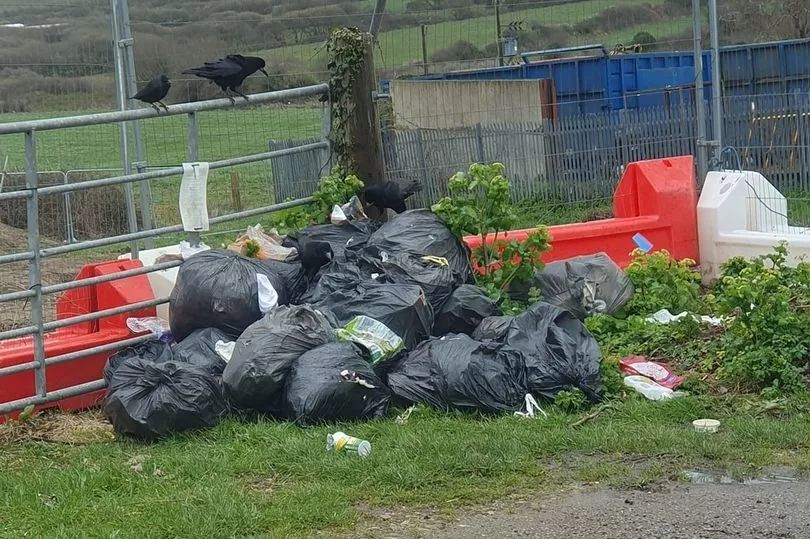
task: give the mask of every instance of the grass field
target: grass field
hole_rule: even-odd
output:
[[[496,41],[495,16],[482,17],[426,25],[428,56],[463,39],[481,48]],[[587,0],[582,2],[548,6],[510,12],[503,16],[509,20],[522,20],[528,24],[535,23],[551,26],[577,23],[602,11],[608,5],[602,0]],[[384,66],[391,67],[420,62],[422,57],[421,32],[419,26],[380,32],[377,54],[378,67]],[[600,42],[610,47],[618,43],[629,43],[633,36],[641,30],[650,32],[664,43],[668,37],[682,32],[691,27],[691,17],[679,17],[668,21],[634,26],[615,32],[607,32],[577,36],[577,44]],[[266,59],[271,60],[300,63],[308,70],[314,70],[325,61],[325,52],[320,52],[321,44],[306,44],[259,51]],[[612,4],[616,6],[655,5],[662,4],[664,0],[620,0]]]
[[[199,158],[210,161],[268,151],[269,140],[297,139],[318,136],[321,130],[321,109],[315,106],[285,107],[274,106],[204,112],[199,114]],[[116,124],[37,132],[38,166],[40,170],[83,171],[71,174],[70,181],[114,175],[121,172],[120,127]],[[231,174],[238,174],[244,209],[273,203],[272,170],[268,161],[211,172],[209,176],[209,205],[214,216],[232,211]],[[181,115],[142,121],[147,164],[153,167],[177,166],[187,160],[187,119]],[[179,222],[177,204],[179,177],[151,181],[157,224],[167,225]],[[0,164],[8,157],[8,171],[22,171],[24,163],[22,135],[1,137]],[[53,116],[49,114],[7,114],[0,116],[0,122],[27,120]],[[10,176],[6,188],[25,181],[21,173]]]
[[[510,493],[530,493],[534,498],[561,486],[595,482],[609,486],[639,488],[662,479],[677,479],[682,470],[696,467],[723,468],[737,475],[755,475],[760,466],[780,464],[808,471],[810,459],[807,417],[783,402],[781,418],[762,416],[761,409],[745,400],[684,398],[653,404],[635,396],[580,427],[570,426],[582,416],[551,409],[549,419],[523,420],[510,417],[485,417],[417,412],[401,427],[390,418],[372,423],[331,425],[305,429],[284,423],[227,421],[211,431],[180,436],[152,445],[109,440],[105,431],[101,436],[73,429],[71,444],[12,440],[14,430],[0,428],[3,472],[0,476],[0,537],[279,537],[311,534],[319,530],[347,530],[368,523],[362,507],[429,506],[447,515],[468,504],[484,504]],[[374,453],[366,460],[325,452],[325,436],[338,429],[371,440]],[[701,436],[690,427],[691,420],[714,416],[723,422],[721,433]]]

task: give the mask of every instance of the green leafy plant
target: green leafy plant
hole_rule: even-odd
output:
[[[314,219],[318,222],[325,222],[334,205],[343,205],[353,196],[358,192],[363,189],[364,184],[356,175],[347,173],[343,167],[338,166],[333,169],[330,174],[320,179],[319,188],[312,196],[314,200],[313,211],[318,212]]]
[[[676,262],[665,249],[648,255],[637,249],[633,254],[633,259],[625,271],[636,289],[634,295],[622,311],[622,315],[650,315],[662,309],[667,309],[674,314],[685,312],[700,312],[704,307],[700,295],[700,274],[693,269],[696,262],[687,258]]]
[[[347,173],[343,167],[337,166],[326,176],[320,180],[318,189],[312,195],[313,203],[304,206],[293,208],[276,213],[272,219],[272,225],[284,234],[298,230],[311,225],[325,223],[334,205],[343,205],[353,196],[364,187],[364,183],[355,175]]]
[[[554,405],[569,413],[577,412],[589,406],[590,402],[582,391],[577,388],[572,389],[559,392],[554,398]]]
[[[451,196],[442,198],[432,209],[446,223],[453,233],[459,237],[474,235],[480,236],[482,245],[473,251],[472,256],[479,270],[478,283],[494,300],[506,303],[508,307],[515,308],[506,297],[509,286],[513,281],[530,279],[534,270],[542,267],[541,253],[549,249],[549,238],[546,228],[539,227],[523,241],[498,239],[516,223],[516,217],[510,199],[510,184],[504,173],[506,168],[500,163],[470,165],[469,171],[456,173],[449,181]],[[488,245],[486,240],[491,234],[493,241]]]
[[[728,317],[728,327],[724,338],[725,354],[718,373],[721,377],[748,389],[762,389],[769,388],[792,393],[806,387],[804,379],[810,365],[810,313],[810,264],[802,263],[790,268],[787,264],[788,251],[786,244],[779,244],[771,254],[749,260],[733,259],[726,264],[716,289],[716,300],[718,312]]]

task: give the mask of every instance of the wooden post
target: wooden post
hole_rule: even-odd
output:
[[[373,95],[376,89],[376,82],[373,50],[374,40],[371,34],[366,34],[363,64],[352,86],[352,97],[355,107],[354,113],[349,126],[351,141],[351,152],[356,168],[357,175],[367,186],[383,183],[385,173],[382,147],[381,128],[375,106]]]
[[[230,178],[232,201],[232,209],[237,212],[242,211],[243,206],[242,205],[240,183],[239,173],[233,172],[230,174]]]
[[[422,54],[423,72],[426,76],[429,72],[428,61],[427,40],[426,31],[427,27],[424,23],[421,26],[421,34]]]

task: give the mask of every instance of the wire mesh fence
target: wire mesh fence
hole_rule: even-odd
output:
[[[535,72],[520,77],[555,79],[560,118],[543,123],[542,137],[532,121],[505,123],[502,110],[495,110],[493,124],[482,123],[484,130],[501,129],[484,135],[487,159],[508,160],[520,181],[519,198],[576,201],[607,196],[627,160],[695,151],[694,68],[687,63],[693,43],[692,0],[388,0],[375,49],[378,77],[385,80],[530,62]],[[181,71],[228,53],[258,54],[268,61],[269,78],[257,73],[246,81],[243,90],[250,93],[327,79],[325,42],[333,26],[369,26],[377,2],[370,0],[280,0],[227,0],[191,1],[129,0],[128,26],[134,38],[135,74],[140,87],[158,73],[168,73],[174,82],[167,103],[187,102],[221,95],[218,88]],[[0,0],[0,75],[0,91],[0,111],[0,121],[115,107],[114,60],[110,0],[56,0],[25,4],[16,0]],[[810,82],[810,43],[724,51],[722,73],[725,142],[738,148],[744,165],[773,175],[778,186],[792,193],[805,191],[808,147],[804,126],[804,98]],[[316,100],[307,100],[287,106],[216,112],[200,117],[200,159],[216,158],[318,136],[322,107]],[[720,46],[810,36],[810,7],[797,0],[719,0]],[[78,146],[43,136],[41,167],[68,173],[68,181],[90,174],[89,170],[122,168],[121,132],[113,125],[72,130],[71,138],[94,142]],[[213,213],[296,190],[276,188],[271,164],[242,166],[236,173],[214,176]],[[130,160],[150,169],[176,165],[187,158],[184,129],[175,117],[141,122],[143,155],[139,157],[130,131]],[[417,137],[402,114],[396,111],[385,118],[389,176],[425,175],[417,164]],[[481,158],[476,132],[449,134],[419,126],[425,159],[441,160],[447,152],[455,156],[436,169],[436,178],[447,175],[449,164]],[[148,185],[134,186],[136,205],[149,205],[156,225],[176,219],[176,182],[152,182],[150,196],[140,197]],[[679,51],[682,55],[650,60],[643,75],[662,79],[658,88],[642,89],[640,69],[632,87],[629,66],[639,53]],[[607,69],[606,80],[596,80],[583,62],[606,55],[624,60]],[[0,149],[0,163],[8,173],[20,171],[21,155],[14,145]],[[116,209],[96,210],[90,201],[82,201],[89,214],[107,216],[114,228]],[[620,97],[610,94],[608,86],[621,78],[626,92]],[[450,143],[452,138],[469,140],[469,156]],[[601,45],[591,51],[567,53],[559,49],[585,45]],[[666,81],[662,68],[681,69],[677,81]],[[706,2],[701,13],[704,45],[708,44]],[[620,110],[646,107],[640,117]],[[576,92],[565,89],[564,80],[575,80]],[[90,222],[78,235],[92,238]],[[293,170],[295,159],[275,166]],[[512,71],[486,77],[513,78]],[[573,56],[578,60],[570,65],[559,63]],[[124,196],[110,191],[109,201]],[[543,158],[537,158],[541,138]]]

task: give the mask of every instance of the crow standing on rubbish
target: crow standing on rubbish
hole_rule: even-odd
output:
[[[390,181],[380,184],[370,186],[365,189],[365,196],[367,205],[373,205],[382,213],[388,208],[399,214],[406,211],[405,201],[416,193],[420,191],[422,187],[421,183],[417,180],[405,188],[400,187],[397,183]]]
[[[229,92],[235,93],[248,101],[248,97],[238,90],[246,78],[257,71],[261,71],[265,76],[270,77],[265,68],[266,63],[262,58],[234,54],[215,61],[207,62],[202,66],[185,70],[181,73],[193,75],[206,79],[220,87],[220,88],[232,102],[236,102]]]
[[[333,258],[334,254],[330,244],[324,241],[302,239],[299,242],[299,257],[306,276],[311,281],[322,267],[330,262]]]
[[[153,79],[143,88],[130,98],[149,104],[159,112],[160,110],[156,103],[164,107],[164,109],[168,110],[166,105],[162,101],[167,95],[171,86],[170,78],[164,73]]]

